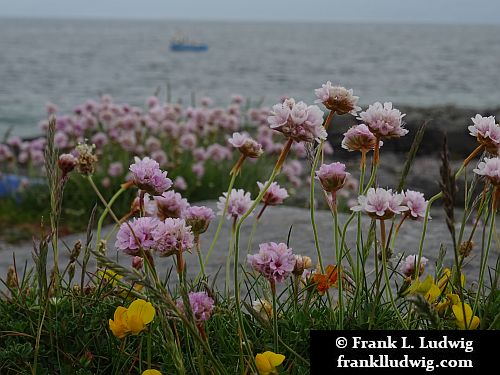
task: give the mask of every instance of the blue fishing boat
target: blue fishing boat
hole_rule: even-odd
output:
[[[176,43],[172,42],[170,45],[170,49],[173,51],[178,52],[190,52],[188,51],[198,52],[207,51],[208,49],[208,45],[204,44],[194,44]]]
[[[181,33],[177,33],[172,39],[170,43],[170,50],[177,52],[200,52],[208,50],[208,45],[197,41],[191,40]]]

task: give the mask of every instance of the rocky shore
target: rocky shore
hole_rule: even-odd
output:
[[[250,252],[257,252],[259,242],[286,242],[291,227],[290,244],[295,253],[310,256],[316,265],[317,258],[310,218],[309,210],[295,207],[280,206],[268,208],[259,223]],[[441,209],[436,207],[431,213],[433,218],[429,223],[425,241],[423,255],[429,259],[427,271],[432,274],[442,246],[448,250],[443,266],[452,267],[454,258],[451,240]],[[0,243],[0,277],[5,278],[8,266],[12,264],[14,255],[18,271],[21,275],[26,264],[29,270],[33,265],[32,256],[33,244],[29,242],[13,245]],[[206,269],[207,274],[214,276],[219,272],[217,284],[223,283],[225,267],[230,237],[230,228],[227,220]],[[316,219],[323,261],[327,264],[335,264],[332,234],[332,217],[329,211],[317,210]],[[422,229],[422,222],[407,221],[403,226],[395,244],[394,254],[414,254],[418,252]],[[467,278],[468,284],[478,279],[481,254],[481,236],[484,225],[480,224],[475,233],[474,240],[475,245],[469,258],[465,261],[463,270]],[[78,239],[85,241],[85,233],[63,237],[60,242],[61,256],[60,264],[65,266],[69,258],[66,246],[71,248]],[[246,268],[247,244],[253,220],[251,216],[243,226],[242,231],[240,253],[240,263]],[[115,251],[113,235],[108,244],[108,256],[129,267],[131,258]],[[197,257],[195,253],[186,255],[188,278],[196,278],[199,269]],[[206,255],[217,225],[212,222],[207,233],[202,236],[202,253]],[[355,255],[356,225],[351,224],[346,236],[346,242],[354,258]],[[172,259],[160,259],[157,264],[161,275],[165,275],[173,265]],[[498,247],[492,243],[488,264],[493,268],[499,254]],[[366,269],[368,273],[373,272],[373,253],[368,260]],[[340,225],[344,224],[349,216],[345,214],[340,214]],[[215,209],[216,201],[200,202]],[[366,230],[370,222],[364,215],[363,225]],[[465,234],[469,235],[471,228],[470,222],[466,227]],[[95,270],[95,262],[91,261],[89,270]],[[109,233],[112,227],[107,226],[103,233]],[[49,252],[49,265],[52,264],[52,256]]]
[[[381,187],[396,187],[398,183],[407,155],[418,129],[423,123],[427,123],[426,130],[407,180],[407,187],[416,190],[422,191],[427,198],[439,192],[439,170],[441,163],[440,155],[443,148],[443,140],[446,133],[452,166],[457,169],[463,161],[477,145],[475,138],[469,135],[467,127],[472,124],[471,118],[479,113],[483,116],[500,116],[500,107],[482,109],[484,110],[462,108],[451,106],[440,106],[425,108],[395,106],[407,115],[403,118],[409,131],[405,137],[385,141],[381,151],[381,161],[378,182]],[[358,170],[359,157],[358,153],[351,153],[341,148],[340,143],[343,137],[343,133],[351,126],[356,124],[357,120],[351,116],[336,116],[331,124],[329,138],[334,150],[334,160],[347,163],[351,172]],[[458,181],[459,192],[457,196],[457,205],[463,204],[463,181]],[[352,174],[357,177],[356,172]]]

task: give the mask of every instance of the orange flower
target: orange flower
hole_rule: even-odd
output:
[[[324,274],[318,272],[313,275],[311,280],[316,285],[318,292],[322,295],[331,287],[337,285],[338,273],[337,266],[333,265],[328,265],[326,268],[326,273]]]

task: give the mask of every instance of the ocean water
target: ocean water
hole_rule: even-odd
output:
[[[36,123],[45,116],[45,102],[53,102],[63,111],[68,111],[86,99],[109,93],[118,100],[143,106],[144,98],[158,91],[164,98],[168,82],[173,99],[189,103],[193,92],[197,98],[207,95],[224,104],[232,93],[240,93],[247,97],[272,105],[283,95],[292,96],[311,103],[314,99],[313,90],[327,80],[353,88],[364,105],[378,100],[418,106],[446,104],[480,108],[500,105],[500,26],[402,25],[195,22],[175,21],[38,20],[0,19],[0,134],[11,126],[15,134],[26,135],[36,133]],[[178,30],[209,44],[209,51],[201,53],[181,53],[169,51],[169,40]]]

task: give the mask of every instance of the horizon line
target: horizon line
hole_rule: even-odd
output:
[[[425,20],[413,21],[385,20],[315,20],[293,19],[286,20],[278,19],[263,19],[241,18],[179,18],[157,17],[134,17],[81,15],[83,16],[70,15],[66,16],[62,15],[49,16],[49,15],[4,15],[0,14],[0,19],[25,20],[54,20],[61,21],[65,20],[84,21],[129,21],[134,22],[157,21],[201,22],[218,23],[236,23],[240,22],[263,23],[277,23],[282,24],[291,23],[314,24],[341,24],[358,25],[362,24],[369,25],[409,25],[413,26],[420,25],[453,26],[500,26],[500,22],[496,23],[471,21],[472,22],[460,21],[456,22],[450,21]]]

